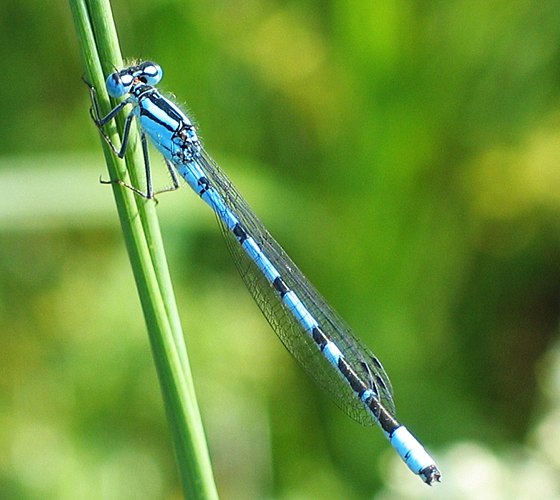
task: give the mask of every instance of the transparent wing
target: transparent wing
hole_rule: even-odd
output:
[[[228,209],[234,214],[278,271],[287,284],[296,294],[327,335],[339,348],[347,361],[366,385],[377,393],[381,402],[390,412],[395,413],[392,388],[388,376],[376,356],[354,336],[349,327],[311,284],[266,229],[227,177],[203,149],[202,154],[197,160],[205,172],[212,186],[219,193]],[[340,376],[337,370],[323,356],[309,335],[305,332],[255,263],[250,259],[228,227],[217,217],[230,252],[241,276],[261,311],[285,346],[315,381],[332,396],[336,404],[353,419],[365,425],[370,425],[375,421],[350,387]]]

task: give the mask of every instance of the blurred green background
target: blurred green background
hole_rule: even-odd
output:
[[[436,457],[445,481],[431,490],[410,474],[378,431],[354,424],[314,387],[271,332],[237,275],[212,215],[189,190],[162,197],[158,206],[219,491],[223,499],[279,498],[560,498],[560,346],[558,335],[560,284],[560,2],[551,0],[469,1],[239,1],[115,0],[114,12],[125,57],[156,60],[166,71],[161,87],[174,93],[198,125],[205,145],[298,265],[384,363],[394,385],[398,415]],[[96,131],[89,119],[87,90],[80,80],[83,70],[67,4],[37,1],[0,3],[0,52],[2,61],[0,171],[0,498],[84,499],[181,498],[181,492],[147,337],[109,188],[97,182],[105,170]]]

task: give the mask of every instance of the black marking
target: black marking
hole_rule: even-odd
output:
[[[390,435],[401,425],[381,403],[379,399],[378,392],[375,387],[369,388],[359,376],[346,361],[342,355],[338,361],[337,367],[358,397],[361,399],[366,391],[373,393],[362,402],[368,407],[383,429],[386,432]]]
[[[278,277],[274,279],[273,284],[274,288],[278,291],[281,297],[285,297],[283,296],[290,291],[289,287],[288,286],[281,277]]]
[[[192,143],[196,138],[196,131],[195,127],[191,124],[187,124],[183,120],[178,131],[176,133],[177,137],[182,141]]]
[[[247,233],[242,225],[238,222],[234,227],[232,231],[235,236],[238,240],[240,244],[243,244],[244,242],[247,238],[248,237]]]
[[[370,358],[373,363],[379,371],[384,372],[384,368],[383,367],[379,361],[375,356],[370,356]]]
[[[329,339],[328,338],[321,329],[320,327],[314,327],[312,330],[312,335],[313,339],[320,349],[322,352],[329,341]]]
[[[201,185],[201,189],[199,192],[200,197],[210,189],[210,182],[208,178],[204,177],[200,177],[197,182],[200,187]]]
[[[155,93],[151,94],[150,99],[153,103],[156,106],[175,122],[178,123],[184,123],[185,118],[171,102],[160,94],[157,90],[153,92]]]
[[[372,413],[375,416],[383,430],[388,433],[391,438],[393,432],[401,425],[381,403],[375,396],[371,396],[365,402]]]
[[[432,482],[436,481],[440,483],[441,474],[437,468],[435,464],[433,464],[421,470],[419,474],[424,480],[427,484],[431,486]]]
[[[372,381],[372,374],[369,366],[366,362],[362,361],[359,362],[359,363],[361,367],[367,374],[369,380]]]
[[[160,119],[150,112],[144,107],[139,107],[140,113],[141,116],[145,116],[146,117],[150,120],[169,131],[170,133],[174,133],[175,131],[175,127],[171,126],[169,122],[170,121],[164,121]]]
[[[339,359],[337,365],[338,370],[350,386],[360,400],[366,391],[372,392],[372,395],[363,402],[366,406],[372,410],[376,419],[380,419],[382,415],[385,419],[384,429],[392,429],[393,423],[398,426],[398,423],[380,403],[378,399],[379,393],[371,377],[368,384],[361,378],[347,362],[342,355]],[[313,339],[322,352],[330,341],[320,327],[315,327],[312,331],[312,335]],[[366,363],[362,363],[366,372],[371,373]],[[386,387],[382,381],[381,386]]]
[[[385,392],[389,393],[390,391],[385,382],[379,375],[376,375],[375,377],[375,381],[376,385],[382,387]]]
[[[367,372],[369,385],[376,393],[376,394],[380,395],[379,387],[381,387],[385,393],[390,394],[391,390],[383,378],[378,375],[377,373],[374,375],[371,370],[369,365],[365,362],[361,360],[360,364],[364,371]],[[369,358],[381,372],[384,370],[378,360],[373,356],[369,356]]]
[[[134,90],[139,103],[145,99],[149,100],[156,108],[164,113],[165,119],[160,118],[149,111],[145,106],[139,105],[140,114],[148,118],[155,123],[163,127],[172,133],[177,132],[177,124],[180,124],[184,122],[184,118],[170,102],[166,99],[155,89],[147,85],[139,85]]]
[[[360,395],[368,389],[364,382],[360,378],[356,373],[350,366],[342,356],[338,362],[338,368],[341,373],[348,382],[354,392]]]
[[[184,140],[176,135],[173,139],[174,143],[176,138],[178,141],[178,148],[177,155],[179,159],[178,161],[182,163],[184,162],[188,163],[193,161],[200,156],[200,152],[198,144],[195,142],[187,140]]]

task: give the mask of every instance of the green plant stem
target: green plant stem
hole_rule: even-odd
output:
[[[146,321],[152,350],[172,436],[180,475],[185,497],[191,499],[211,499],[218,498],[188,360],[184,340],[153,201],[144,200],[118,185],[112,186],[123,233]],[[112,106],[104,86],[104,77],[116,67],[122,67],[122,60],[110,6],[109,0],[69,0],[86,68],[86,78],[96,89],[101,111],[107,113]],[[102,141],[104,153],[111,179],[126,179],[129,174],[133,184],[137,185],[144,168],[137,133],[133,131],[130,138],[130,147],[124,161],[117,158],[106,144]],[[107,126],[107,131],[112,140],[119,144],[117,128],[123,124],[123,117],[118,117],[116,126]]]

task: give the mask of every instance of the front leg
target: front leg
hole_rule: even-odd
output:
[[[115,145],[104,130],[104,126],[111,120],[114,119],[117,114],[123,110],[126,105],[132,102],[130,97],[122,101],[111,110],[106,116],[102,117],[99,108],[99,104],[96,90],[90,83],[83,79],[84,82],[88,87],[92,104],[90,111],[90,115],[97,128],[105,141],[116,155],[122,159],[126,152],[130,131],[132,121],[135,113],[131,112],[127,115],[122,134],[122,140],[120,148]]]

